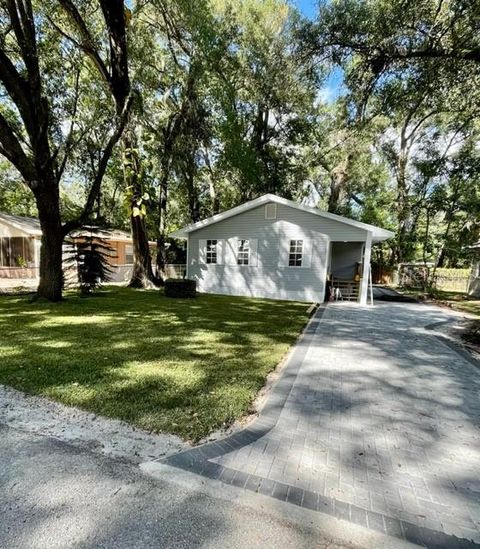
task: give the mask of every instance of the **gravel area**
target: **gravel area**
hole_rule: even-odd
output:
[[[188,444],[177,436],[164,434],[152,434],[138,429],[124,422],[103,417],[74,408],[68,407],[41,397],[28,395],[6,386],[0,385],[0,422],[12,428],[56,438],[78,447],[111,457],[126,459],[131,462],[138,463],[163,455],[167,456],[188,447]]]

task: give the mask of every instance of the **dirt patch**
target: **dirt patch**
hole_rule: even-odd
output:
[[[441,325],[435,328],[437,332],[439,332],[453,343],[470,353],[478,362],[480,366],[480,321],[475,319],[467,318],[463,318],[451,323]]]
[[[101,454],[137,463],[170,455],[190,446],[176,435],[152,434],[138,429],[122,421],[110,419],[57,403],[41,397],[28,395],[9,387],[0,385],[0,422],[14,429],[30,432],[52,437],[82,448]]]
[[[475,320],[470,322],[470,324],[462,335],[462,339],[468,344],[473,346],[480,353],[480,320]]]

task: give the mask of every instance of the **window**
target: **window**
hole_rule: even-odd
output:
[[[291,266],[302,267],[303,245],[303,240],[290,240],[289,257],[289,261],[288,265]]]
[[[30,267],[34,261],[34,240],[26,237],[4,237],[0,239],[0,266],[7,267]]]
[[[249,265],[250,261],[250,241],[245,239],[238,240],[237,259],[237,265]]]
[[[126,244],[125,247],[125,264],[133,264],[134,262],[133,245],[130,245]]]
[[[265,219],[276,219],[277,215],[277,204],[273,203],[269,203],[265,205]]]
[[[211,240],[207,240],[206,249],[206,263],[209,264],[217,264],[217,242],[216,238]]]

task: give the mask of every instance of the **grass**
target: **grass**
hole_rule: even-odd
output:
[[[453,291],[437,290],[435,292],[435,300],[438,301],[449,304],[454,309],[464,312],[470,313],[480,317],[480,299],[468,297],[464,292]]]
[[[124,420],[149,431],[174,433],[186,439],[197,441],[219,427],[227,425],[246,413],[269,372],[276,366],[296,339],[307,320],[307,304],[203,294],[193,300],[168,299],[159,291],[137,291],[126,288],[108,287],[94,297],[84,298],[71,294],[61,303],[30,303],[27,297],[0,297],[0,382],[32,394],[37,394],[99,414]]]
[[[432,300],[441,304],[447,304],[453,309],[472,314],[480,317],[480,299],[467,296],[465,292],[441,290],[436,289],[430,297]],[[408,290],[403,288],[399,290],[405,294],[418,298],[422,292],[419,290]]]

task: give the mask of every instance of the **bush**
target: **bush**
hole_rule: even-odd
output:
[[[75,270],[80,290],[83,295],[90,295],[104,283],[108,281],[112,271],[110,264],[109,258],[113,256],[113,250],[105,240],[95,235],[93,230],[90,235],[83,235],[79,238],[70,244],[70,252],[66,254],[65,267],[69,270]]]
[[[188,298],[192,298],[196,297],[196,281],[189,279],[167,279],[165,282],[165,297]]]

